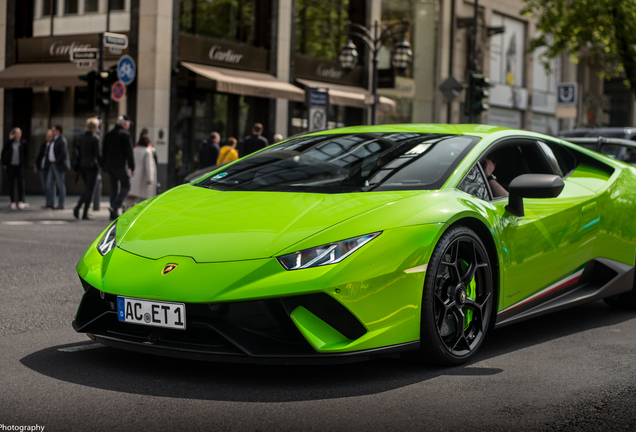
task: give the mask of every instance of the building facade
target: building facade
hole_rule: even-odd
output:
[[[346,22],[371,28],[374,24],[391,25],[406,17],[411,23],[404,35],[413,47],[414,63],[400,75],[391,66],[391,51],[396,38],[386,38],[379,55],[378,123],[408,123],[417,122],[466,123],[463,91],[450,101],[438,88],[450,77],[465,85],[471,60],[473,2],[460,0],[337,0],[329,3],[307,0],[0,0],[0,132],[5,140],[11,127],[22,127],[33,160],[48,128],[60,123],[71,146],[94,110],[89,104],[86,84],[78,76],[98,67],[95,61],[83,70],[70,61],[70,52],[98,47],[101,32],[126,34],[130,43],[123,52],[104,50],[104,67],[113,67],[122,55],[130,55],[136,62],[137,74],[121,102],[113,102],[102,114],[104,132],[113,126],[117,116],[126,113],[134,119],[133,136],[137,139],[140,131],[147,128],[158,157],[160,183],[163,189],[179,184],[185,176],[199,167],[199,149],[211,132],[218,132],[223,139],[249,136],[253,123],[262,123],[268,140],[278,133],[285,137],[308,131],[308,93],[316,88],[328,94],[328,111],[323,127],[330,128],[370,122],[370,52],[359,38],[352,38],[360,55],[358,66],[347,73],[337,63],[338,54],[347,39]],[[540,53],[526,54],[535,27],[519,14],[522,1],[479,0],[476,68],[494,83],[489,100],[490,109],[481,116],[480,122],[550,133],[576,126],[634,124],[634,100],[619,81],[603,83],[582,63],[576,66],[563,59],[553,62],[548,73],[541,63]],[[556,118],[556,87],[560,82],[578,82],[581,96],[575,119]],[[29,193],[40,193],[39,179],[29,171],[26,184]],[[69,192],[79,191],[68,176]]]

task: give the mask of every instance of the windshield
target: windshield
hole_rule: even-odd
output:
[[[476,137],[451,135],[411,133],[359,133],[310,136],[295,138],[238,161],[212,176],[197,181],[195,185],[220,190],[336,193],[401,190],[439,189],[469,150],[480,140]]]

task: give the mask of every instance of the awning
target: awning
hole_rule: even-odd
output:
[[[291,84],[279,80],[270,74],[229,69],[220,68],[216,67],[185,62],[181,62],[182,65],[193,72],[216,82],[216,90],[220,92],[265,98],[279,98],[302,102],[305,100],[305,91]]]
[[[366,89],[362,87],[350,86],[316,81],[298,78],[297,81],[308,87],[317,88],[329,88],[329,100],[330,104],[354,107],[359,108],[368,109],[372,103],[373,98],[370,92]],[[378,105],[378,109],[384,111],[393,111],[396,105],[394,101],[388,98],[381,96]]]
[[[1,71],[0,72],[0,88],[18,88],[41,87],[60,87],[85,86],[86,82],[79,79],[79,76],[86,73],[92,69],[79,69],[75,63],[67,62],[52,62],[46,63],[24,63],[12,65]],[[109,67],[115,64],[111,61],[105,67]],[[94,62],[92,68],[96,70],[97,62]]]

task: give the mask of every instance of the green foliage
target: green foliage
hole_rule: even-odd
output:
[[[534,18],[537,23],[538,36],[531,41],[531,51],[544,45],[547,49],[544,55],[545,60],[554,58],[563,53],[569,53],[572,62],[584,61],[603,78],[624,76],[632,91],[636,93],[636,1],[632,0],[524,0],[525,6],[520,13]]]
[[[345,28],[348,19],[349,0],[333,0],[329,1],[311,0],[297,0],[295,9],[296,15],[296,53],[302,54],[314,57],[336,60],[339,52],[346,41]]]
[[[180,30],[186,32],[218,39],[229,40],[249,44],[253,41],[254,35],[255,5],[253,0],[181,0],[180,15]]]

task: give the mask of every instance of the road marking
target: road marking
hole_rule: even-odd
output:
[[[65,348],[61,348],[57,351],[64,352],[78,352],[92,349],[101,348],[105,346],[103,345],[98,343],[94,343],[92,344],[82,345]]]
[[[0,222],[0,224],[12,226],[20,226],[33,225],[37,223],[44,225],[58,225],[67,224],[71,222],[69,221],[51,220],[45,220],[43,221],[36,221],[38,222],[30,221],[6,221]]]

